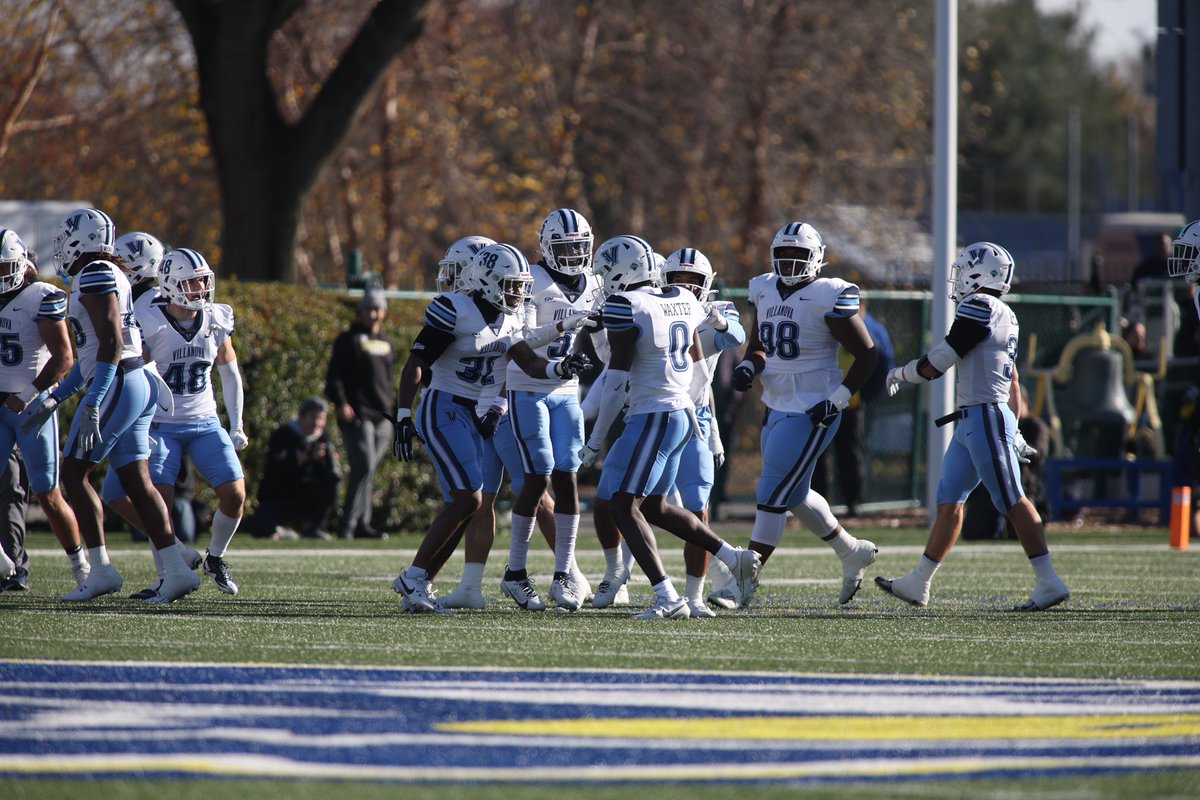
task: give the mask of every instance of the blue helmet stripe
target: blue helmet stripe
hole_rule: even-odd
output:
[[[559,209],[558,212],[565,233],[576,233],[578,229],[575,219],[575,213],[569,209]]]
[[[104,212],[98,209],[94,209],[99,216],[105,223],[105,238],[104,243],[111,246],[115,240],[115,227],[110,217]]]

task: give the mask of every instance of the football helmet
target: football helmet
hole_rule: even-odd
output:
[[[1170,277],[1185,277],[1191,275],[1200,274],[1200,220],[1196,220],[1187,224],[1172,242],[1172,252],[1168,260],[1168,273]]]
[[[825,243],[816,229],[808,223],[798,222],[791,222],[780,229],[774,237],[771,250],[772,258],[772,270],[783,284],[792,286],[815,279],[824,265]]]
[[[578,275],[588,270],[592,263],[593,243],[593,233],[589,223],[582,215],[571,209],[562,208],[554,211],[544,219],[539,233],[540,251],[545,265],[557,272],[568,275]]]
[[[964,248],[953,263],[949,280],[950,287],[949,296],[956,304],[972,293],[985,288],[999,291],[1002,296],[1010,290],[1013,278],[1014,264],[1012,256],[1004,247],[988,242],[980,242]]]
[[[114,245],[114,254],[122,258],[126,270],[134,277],[136,282],[157,279],[159,267],[163,260],[165,253],[164,247],[158,239],[144,232],[131,232],[118,237]]]
[[[633,284],[648,282],[657,285],[661,279],[654,252],[648,243],[639,237],[630,235],[621,235],[605,241],[597,250],[596,272],[602,278],[604,291],[608,295],[624,291]]]
[[[32,265],[28,258],[28,248],[14,230],[4,229],[0,231],[0,294],[6,294],[20,288],[24,283],[27,270]]]
[[[212,304],[215,290],[215,275],[203,256],[191,249],[179,248],[169,252],[163,260],[158,275],[158,286],[173,304],[192,310],[200,310]]]
[[[438,291],[442,293],[463,292],[475,288],[468,283],[469,277],[467,270],[473,256],[485,247],[497,243],[492,239],[482,236],[474,235],[462,238],[452,244],[448,249],[443,259],[438,262],[439,269],[437,277]]]
[[[56,270],[63,279],[67,279],[70,268],[80,256],[86,253],[98,253],[110,256],[114,251],[116,237],[114,224],[107,214],[97,209],[88,208],[74,211],[62,220],[55,238],[53,258]]]
[[[509,244],[495,243],[486,246],[475,254],[469,272],[469,279],[482,298],[507,314],[516,314],[521,310],[529,295],[533,279],[527,259],[518,249]]]
[[[665,283],[681,285],[693,292],[700,301],[707,301],[715,275],[708,258],[696,248],[681,248],[669,256],[663,269]]]

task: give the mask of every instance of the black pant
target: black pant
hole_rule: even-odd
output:
[[[255,512],[245,523],[253,536],[270,537],[278,526],[295,526],[301,533],[323,528],[336,501],[338,480],[325,482],[299,484],[293,496],[288,498],[272,498],[260,501]]]
[[[29,486],[23,464],[14,448],[0,478],[0,544],[16,567],[17,574],[28,574],[29,559],[24,546],[26,531],[26,513],[29,496]]]
[[[818,493],[829,498],[830,479],[832,470],[831,462],[836,456],[837,476],[842,499],[849,508],[855,510],[862,500],[866,478],[865,437],[865,408],[861,405],[853,409],[848,408],[842,412],[840,426],[829,448],[825,452],[813,473],[812,488]]]

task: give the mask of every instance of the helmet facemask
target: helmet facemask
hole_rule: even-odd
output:
[[[797,246],[784,246],[772,248],[772,269],[784,285],[794,286],[817,277],[823,265],[821,258],[822,254],[812,248]]]
[[[1171,255],[1168,259],[1168,275],[1173,278],[1184,277],[1194,274],[1200,273],[1200,219],[1187,225],[1173,242]]]
[[[30,265],[25,244],[13,230],[4,230],[0,235],[0,294],[7,294],[16,290],[24,284],[27,269]]]

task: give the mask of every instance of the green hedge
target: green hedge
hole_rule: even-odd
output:
[[[304,397],[323,394],[325,374],[335,337],[354,321],[356,301],[343,292],[291,285],[248,283],[226,279],[218,282],[217,301],[234,306],[237,326],[234,343],[245,385],[245,429],[251,445],[240,454],[246,474],[249,511],[253,511],[258,483],[262,475],[268,438],[273,430],[293,417]],[[435,474],[425,458],[404,465],[387,454],[375,481],[374,525],[383,530],[424,531],[442,504]],[[384,329],[397,346],[397,380],[408,348],[418,329],[426,303],[420,301],[391,301]],[[329,424],[331,436],[341,450],[340,435],[332,412]]]

